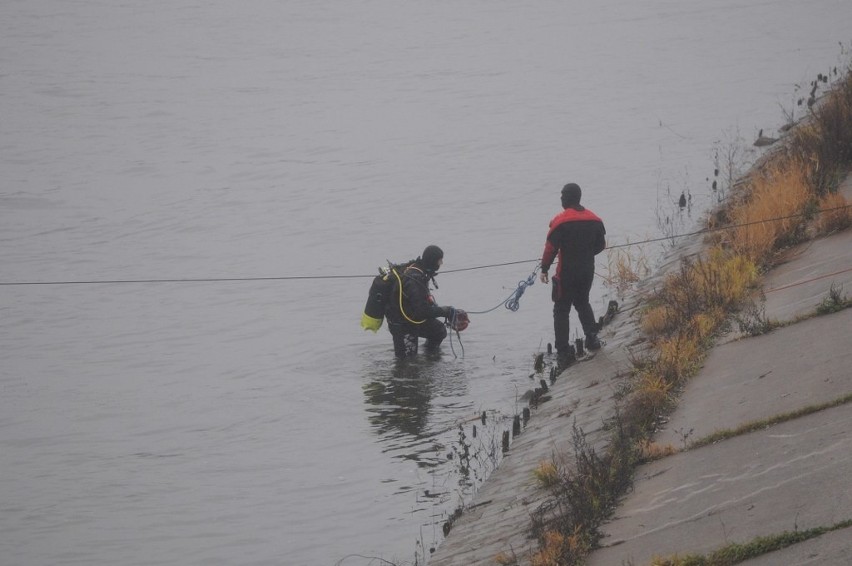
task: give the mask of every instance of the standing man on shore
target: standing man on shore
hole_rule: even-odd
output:
[[[588,298],[594,277],[595,256],[606,248],[604,223],[597,215],[580,205],[581,189],[576,183],[568,183],[562,188],[561,199],[563,211],[551,220],[541,261],[541,281],[546,285],[549,281],[548,272],[555,258],[559,257],[557,272],[554,276],[552,292],[555,341],[559,366],[565,367],[577,359],[569,334],[569,315],[572,304],[576,310],[585,335],[585,347],[590,350],[596,350],[602,347],[597,335],[599,329]]]

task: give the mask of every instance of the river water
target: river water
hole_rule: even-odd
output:
[[[0,286],[0,563],[12,565],[213,564],[364,565],[376,556],[400,564],[424,563],[442,536],[441,524],[500,460],[500,436],[521,405],[517,397],[530,387],[533,358],[552,339],[549,290],[539,283],[528,289],[517,313],[501,308],[475,317],[460,341],[445,342],[441,359],[394,363],[388,332],[366,333],[358,326],[370,279],[378,266],[415,257],[431,242],[446,250],[437,301],[476,312],[498,305],[535,268],[535,261],[464,271],[454,270],[531,260],[540,255],[547,223],[559,210],[559,189],[570,180],[584,187],[584,203],[605,219],[610,243],[626,243],[694,227],[694,218],[675,213],[674,199],[686,190],[697,212],[712,203],[717,153],[746,162],[757,155],[747,150],[760,129],[773,136],[815,77],[843,63],[850,36],[852,3],[841,1],[664,0],[399,2],[220,1],[4,0],[0,13],[0,283],[212,279],[254,280]],[[599,280],[593,292],[597,315],[612,294]],[[653,262],[655,247],[635,252]]]

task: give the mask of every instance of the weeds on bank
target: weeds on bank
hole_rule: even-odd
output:
[[[732,566],[752,558],[802,542],[831,532],[848,528],[852,525],[852,520],[845,520],[826,527],[820,527],[804,530],[786,531],[776,535],[757,537],[746,543],[731,543],[707,555],[688,555],[681,557],[676,555],[668,558],[656,557],[652,562],[652,566]]]
[[[737,313],[733,317],[737,324],[740,332],[748,336],[757,336],[762,335],[782,326],[784,324],[776,320],[769,319],[765,310],[765,296],[761,292],[760,302],[751,301],[747,301],[741,311]]]
[[[820,315],[831,314],[852,306],[852,302],[843,292],[842,285],[835,285],[833,282],[826,297],[825,297],[817,307],[816,312]]]
[[[602,454],[587,442],[586,434],[575,424],[572,429],[573,461],[561,466],[551,463],[541,463],[535,475],[541,486],[549,490],[553,496],[532,513],[533,533],[539,540],[539,549],[530,558],[531,566],[549,566],[577,564],[589,553],[600,537],[599,528],[603,517],[607,516],[615,506],[617,497],[629,487],[638,455],[636,445],[630,442],[621,423],[620,417],[616,417],[613,424],[610,448]]]
[[[697,372],[716,335],[742,307],[759,278],[759,270],[772,266],[778,250],[811,236],[843,229],[850,225],[850,210],[844,198],[836,192],[840,182],[852,167],[852,67],[820,104],[809,103],[810,119],[789,132],[786,142],[741,182],[733,183],[725,204],[709,221],[710,228],[733,224],[740,227],[716,232],[707,254],[684,260],[676,271],[668,275],[648,303],[640,324],[651,345],[644,354],[633,357],[633,385],[620,395],[615,422],[610,424],[610,443],[602,455],[589,446],[581,429],[573,428],[574,461],[572,466],[540,465],[535,477],[552,495],[533,516],[533,532],[540,546],[530,559],[533,566],[569,566],[580,564],[600,538],[599,528],[614,507],[617,498],[628,489],[636,464],[674,452],[674,447],[654,445],[649,439],[663,416],[673,408],[675,390]],[[728,556],[755,556],[828,531],[818,529],[758,539],[747,545],[730,545],[711,556],[676,558],[656,564],[675,566],[706,564],[734,564]],[[750,333],[766,332],[773,326],[762,311],[754,311],[744,330]],[[835,289],[824,302],[827,312],[850,302]],[[632,265],[623,258],[616,258],[616,268],[631,285]],[[514,554],[506,559],[502,564],[517,564]],[[827,529],[845,528],[844,522]],[[769,426],[765,421],[750,426]]]
[[[759,305],[753,301],[747,302],[740,312],[734,314],[733,318],[742,333],[751,337],[765,334],[773,330],[804,321],[816,316],[831,314],[852,307],[852,301],[843,292],[843,286],[832,283],[827,294],[817,306],[813,312],[801,314],[788,321],[781,321],[767,318],[765,311],[765,297],[761,294]]]
[[[713,247],[705,257],[682,260],[678,270],[668,275],[651,300],[641,319],[641,328],[663,352],[665,341],[678,336],[687,336],[703,342],[714,332],[729,313],[736,309],[757,280],[758,275],[756,264],[745,257],[731,254],[720,247]]]
[[[651,272],[647,256],[644,250],[640,246],[636,252],[631,252],[625,247],[607,249],[607,259],[606,276],[602,278],[605,286],[617,294],[621,299],[637,283],[646,277]],[[627,245],[631,244],[628,239]]]
[[[550,488],[558,484],[559,480],[559,473],[555,463],[548,461],[541,461],[539,465],[533,472],[534,477],[539,485],[545,488]]]

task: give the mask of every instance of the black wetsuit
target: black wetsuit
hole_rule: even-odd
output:
[[[426,340],[426,349],[432,351],[437,350],[447,334],[446,325],[436,318],[446,316],[448,307],[440,307],[435,304],[429,291],[429,283],[431,276],[417,261],[403,268],[396,268],[393,275],[395,282],[386,312],[389,330],[393,337],[395,355],[400,358],[416,354],[419,336]],[[402,294],[400,303],[400,282]]]

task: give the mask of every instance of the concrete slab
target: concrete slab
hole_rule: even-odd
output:
[[[787,252],[787,261],[772,270],[765,280],[764,285],[766,316],[771,320],[786,321],[814,312],[816,308],[828,294],[832,285],[842,287],[847,296],[852,296],[852,262],[849,251],[852,247],[852,230],[847,230],[838,234],[812,241]]]
[[[851,518],[852,506],[852,406],[847,404],[713,445],[676,455],[639,468],[634,491],[619,508],[617,517],[603,527],[605,547],[591,553],[588,566],[609,566],[621,564],[648,564],[654,556],[709,552],[731,542],[746,542],[757,536],[766,536],[790,530],[830,525]],[[852,546],[851,541],[841,546],[841,552]]]
[[[852,308],[837,313],[817,317],[755,337],[748,338],[718,346],[712,350],[699,374],[688,383],[678,402],[678,407],[654,440],[662,445],[670,444],[679,449],[684,448],[684,441],[695,440],[719,430],[734,428],[747,422],[764,419],[811,405],[825,403],[852,392]]]
[[[741,566],[849,566],[852,562],[852,546],[850,542],[852,538],[852,527],[838,531],[832,532],[810,540],[743,562]]]

